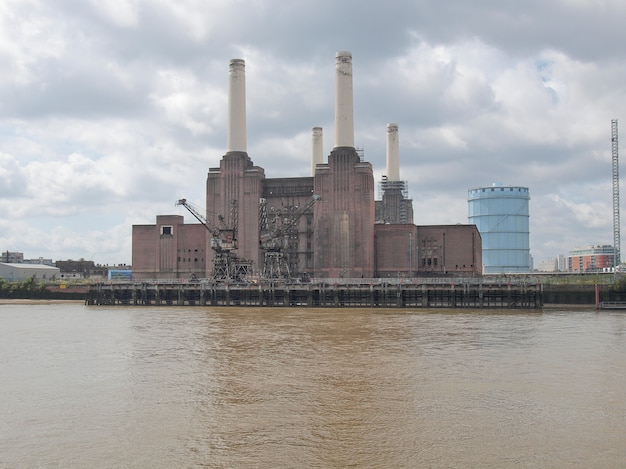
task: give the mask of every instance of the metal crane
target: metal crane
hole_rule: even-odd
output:
[[[301,217],[305,213],[321,198],[319,195],[314,195],[305,205],[292,211],[288,211],[284,213],[280,210],[274,211],[268,218],[266,199],[262,198],[259,201],[259,225],[260,229],[259,244],[260,248],[264,251],[264,265],[262,277],[266,279],[290,279],[291,275],[287,259],[285,253],[289,247],[289,233]]]
[[[210,244],[211,248],[214,252],[213,261],[213,268],[211,278],[217,281],[242,281],[250,270],[251,262],[236,256],[234,252],[238,248],[237,239],[237,227],[238,213],[236,200],[231,201],[229,221],[228,223],[221,214],[217,216],[220,223],[219,227],[209,222],[196,206],[192,204],[185,199],[179,199],[175,205],[182,205],[208,230],[211,235]]]

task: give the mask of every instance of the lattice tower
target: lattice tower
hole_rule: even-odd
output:
[[[620,215],[619,180],[619,169],[618,146],[618,122],[616,118],[611,121],[612,127],[611,137],[612,143],[612,183],[613,205],[613,228],[615,264],[616,268],[620,263]]]

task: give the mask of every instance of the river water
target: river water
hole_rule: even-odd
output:
[[[157,307],[100,307],[69,304],[0,305],[0,467],[107,468],[385,467],[394,468],[504,467],[614,468],[626,466],[626,313],[585,310],[504,311]]]

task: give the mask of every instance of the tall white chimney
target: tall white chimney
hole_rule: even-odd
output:
[[[228,125],[227,152],[246,152],[246,107],[245,84],[245,61],[242,59],[231,59],[229,66],[229,92]]]
[[[312,146],[311,169],[311,176],[315,176],[315,171],[316,165],[324,162],[323,149],[323,136],[321,127],[312,127]]]
[[[335,107],[335,148],[340,147],[354,147],[353,95],[352,64],[352,56],[350,52],[344,51],[336,53],[336,84]]]
[[[386,172],[387,180],[392,181],[400,181],[399,170],[399,147],[398,128],[398,124],[394,123],[388,123],[387,126],[386,160]]]

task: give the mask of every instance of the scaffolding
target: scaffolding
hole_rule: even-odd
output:
[[[264,197],[259,200],[259,246],[264,252],[264,265],[262,275],[262,279],[281,279],[288,280],[292,278],[292,269],[297,266],[298,237],[296,224],[304,214],[310,211],[311,207],[321,198],[317,195],[313,195],[311,199],[301,207],[295,206],[278,209],[271,207],[268,215],[267,201]]]
[[[392,181],[388,180],[387,176],[383,175],[379,185],[379,191],[382,197],[382,208],[383,212],[381,216],[383,223],[395,223],[404,224],[409,223],[409,203],[411,202],[408,197],[408,181]]]

